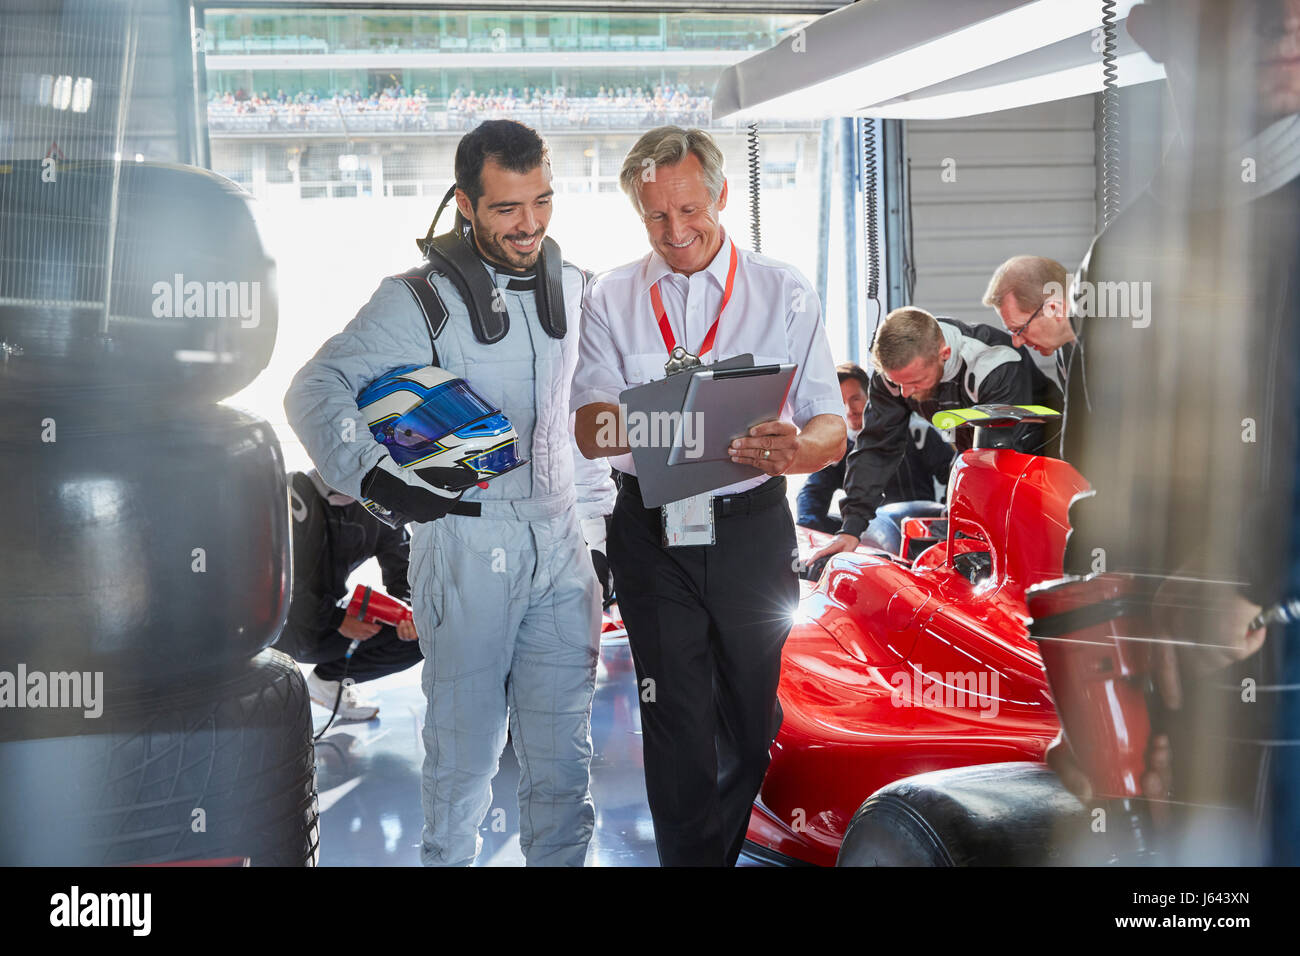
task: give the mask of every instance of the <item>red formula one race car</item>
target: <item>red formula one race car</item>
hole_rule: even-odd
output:
[[[1027,632],[1026,589],[1061,577],[1072,501],[1090,492],[1088,482],[1066,462],[1000,448],[978,448],[962,453],[950,474],[947,518],[906,520],[901,556],[865,548],[831,557],[816,583],[802,598],[783,656],[779,698],[784,718],[748,829],[747,853],[770,862],[834,865],[849,825],[866,799],[887,784],[930,771],[1014,761],[1040,762],[1059,727],[1038,649]],[[828,537],[801,528],[801,550],[818,548]],[[1003,409],[1008,424],[1024,421],[1030,412]],[[993,425],[989,409],[969,414]]]

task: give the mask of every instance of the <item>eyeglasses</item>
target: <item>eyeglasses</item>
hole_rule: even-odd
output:
[[[1014,337],[1022,335],[1024,331],[1038,314],[1039,314],[1044,306],[1040,305],[1022,325],[1015,329],[1008,328],[1009,333]]]

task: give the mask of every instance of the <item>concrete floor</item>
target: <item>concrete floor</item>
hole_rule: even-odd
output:
[[[321,825],[321,866],[418,866],[421,828],[420,779],[423,750],[420,734],[425,706],[418,667],[365,684],[366,696],[381,702],[380,716],[368,722],[336,723],[316,745]],[[596,828],[587,859],[588,866],[654,866],[658,864],[652,824],[646,800],[635,675],[625,638],[602,646],[592,721],[594,752],[591,787],[596,811]],[[477,866],[524,866],[519,845],[517,796],[518,764],[508,745],[493,783],[493,807],[481,828],[484,844]],[[330,710],[312,705],[316,731],[325,725]]]
[[[368,722],[336,722],[315,746],[322,831],[320,866],[419,866],[419,848],[423,819],[420,798],[420,776],[423,759],[421,732],[425,707],[418,666],[365,684],[365,696],[381,703],[380,716]],[[597,822],[587,859],[587,866],[658,866],[653,827],[646,799],[641,749],[639,704],[634,668],[625,636],[602,642],[592,718],[594,753],[590,777]],[[493,786],[493,806],[481,828],[484,844],[477,866],[524,866],[518,831],[518,766],[512,747],[506,745]],[[358,582],[382,589],[382,575],[377,562],[370,558],[349,577],[349,593]],[[314,732],[325,726],[331,711],[312,703]],[[770,865],[742,853],[737,866]],[[794,481],[787,492],[793,510],[800,482]],[[311,665],[300,665],[306,675]]]

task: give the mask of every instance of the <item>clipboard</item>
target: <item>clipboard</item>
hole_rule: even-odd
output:
[[[754,425],[780,417],[796,366],[786,363],[731,369],[703,369],[692,376],[687,388],[679,426],[666,464],[673,467],[696,461],[730,460],[729,447],[732,440],[746,435]]]
[[[631,451],[644,504],[652,508],[762,475],[759,469],[729,461],[691,461],[671,467],[666,463],[672,447],[671,440],[647,446],[633,447]],[[708,365],[670,375],[665,378],[627,389],[620,393],[619,400],[629,415],[635,412],[643,415],[662,414],[666,411],[679,411],[684,405],[686,392],[692,378],[702,371],[753,367],[753,355],[747,353]]]

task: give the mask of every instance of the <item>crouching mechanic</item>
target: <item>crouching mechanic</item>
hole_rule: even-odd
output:
[[[330,489],[315,469],[307,473],[295,472],[290,475],[290,503],[293,522],[293,587],[288,620],[274,646],[300,662],[317,664],[307,681],[312,701],[330,709],[338,702],[338,717],[347,720],[368,720],[378,715],[378,703],[361,698],[357,685],[406,669],[422,660],[413,621],[401,621],[396,627],[360,620],[337,605],[347,593],[348,577],[372,556],[379,562],[386,592],[400,601],[408,601],[409,538],[405,529],[386,527],[353,498]],[[362,642],[349,663],[345,659],[351,640]],[[347,685],[339,687],[346,674]]]
[[[422,862],[426,865],[470,865],[482,847],[478,828],[492,804],[491,784],[509,731],[519,762],[520,843],[528,865],[582,865],[593,830],[594,810],[589,788],[590,718],[599,644],[600,592],[579,524],[568,398],[574,366],[584,277],[545,235],[551,215],[551,171],[545,143],[532,129],[512,121],[488,121],[461,139],[455,156],[457,221],[452,231],[423,241],[426,261],[407,273],[386,279],[346,329],[329,340],[296,376],[284,401],[290,423],[329,484],[413,518],[410,578],[415,622],[425,660],[423,687],[428,703],[424,731]],[[458,495],[423,480],[413,469],[399,468],[359,421],[358,395],[367,384],[401,365],[436,365],[464,379],[508,418],[518,435],[517,456],[529,463]],[[590,463],[593,484],[608,485],[609,473],[601,463]]]
[[[906,307],[889,312],[878,330],[872,350],[874,366],[863,428],[847,458],[841,528],[833,540],[810,557],[810,564],[835,553],[855,550],[881,504],[886,485],[898,467],[910,437],[909,420],[914,411],[929,421],[940,410],[983,404],[1042,404],[1060,410],[1061,398],[1023,349],[1012,348],[1008,334],[985,325],[971,325],[947,318],[937,318],[920,308]],[[1044,435],[1041,425],[1021,424],[996,437],[999,443],[1027,453],[1040,453]],[[960,429],[957,434],[958,452],[973,445],[972,429]]]

